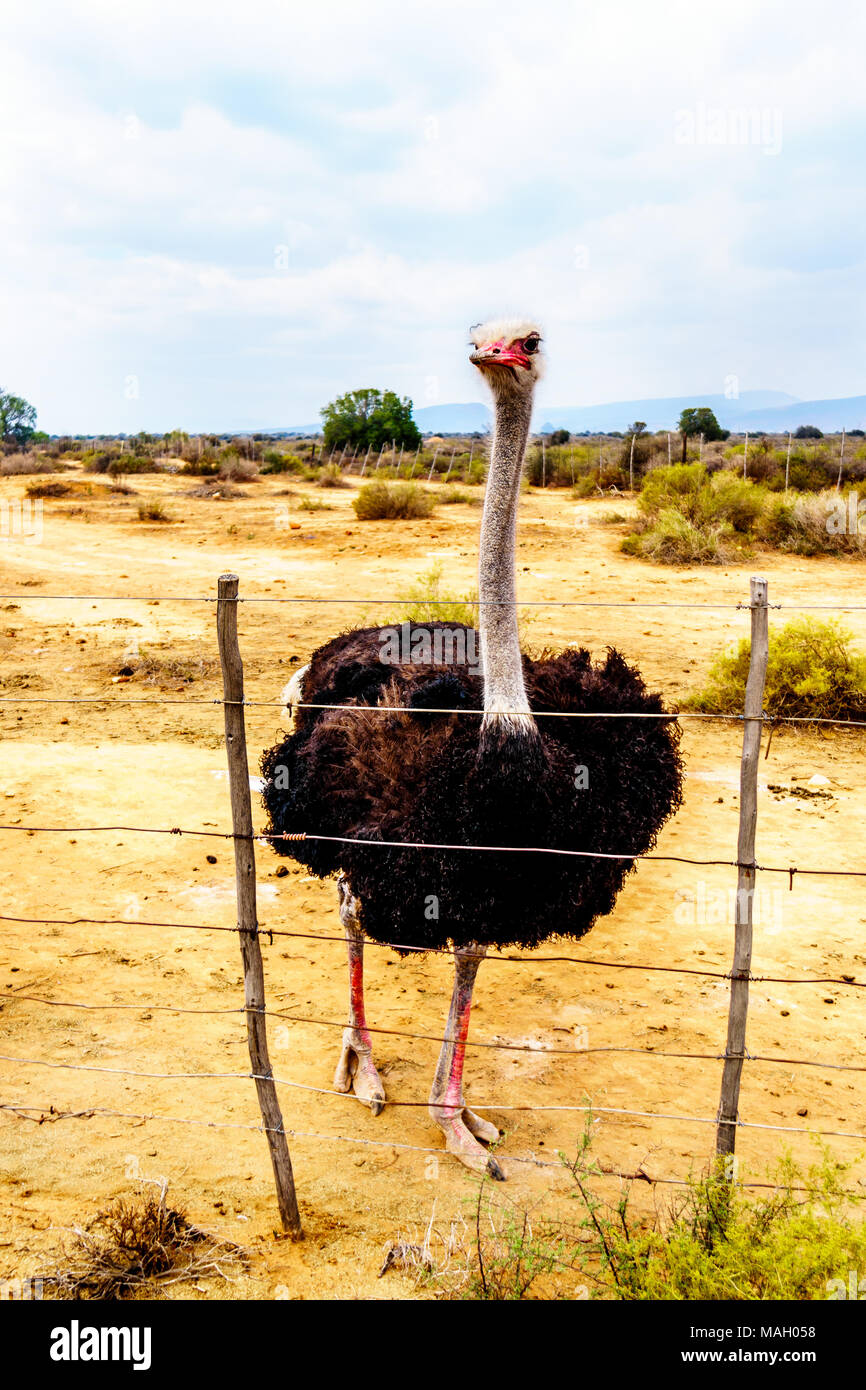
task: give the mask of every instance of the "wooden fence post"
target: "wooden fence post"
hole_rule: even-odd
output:
[[[224,573],[218,581],[217,630],[223,680],[225,729],[234,841],[239,935],[244,974],[245,1002],[250,1060],[270,1152],[283,1228],[297,1239],[303,1236],[294,1185],[293,1173],[279,1101],[270,1065],[266,1027],[264,975],[257,923],[255,862],[248,764],[245,735],[243,667],[237,637],[238,576]]]
[[[752,949],[753,898],[756,879],[755,858],[758,770],[762,733],[762,708],[769,649],[768,626],[768,582],[762,577],[751,577],[751,636],[750,661],[745,696],[745,716],[740,781],[740,805],[737,856],[739,866],[735,919],[735,939],[729,1007],[728,1026],[717,1128],[716,1154],[725,1161],[723,1176],[732,1180],[741,1075],[744,1061]]]

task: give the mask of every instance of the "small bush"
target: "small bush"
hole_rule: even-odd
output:
[[[416,519],[430,517],[434,507],[434,499],[416,483],[409,482],[392,484],[381,482],[373,482],[364,486],[353,501],[353,506],[359,520],[391,519]]]
[[[674,508],[667,508],[661,512],[650,527],[641,532],[634,533],[623,540],[621,548],[625,553],[667,564],[726,564],[734,558],[733,529],[728,523],[695,523]]]
[[[811,718],[862,719],[866,713],[866,657],[852,647],[852,634],[836,619],[823,620],[805,616],[793,620],[780,629],[771,627],[764,707],[771,714]],[[714,661],[703,689],[686,701],[687,707],[707,713],[737,713],[743,710],[751,640],[744,638],[735,651],[722,653]]]
[[[185,462],[179,471],[182,475],[204,477],[212,477],[218,475],[220,471],[219,461],[213,455],[202,455],[202,457]]]
[[[0,475],[13,476],[48,473],[60,471],[61,466],[50,460],[41,458],[33,454],[18,453],[0,457]]]
[[[437,499],[438,502],[444,505],[465,504],[477,504],[481,499],[469,493],[458,487],[450,484],[442,490]]]
[[[571,496],[576,500],[582,500],[594,495],[598,495],[599,491],[595,474],[587,473],[576,479],[571,491]]]
[[[866,534],[861,534],[859,516],[850,517],[849,493],[826,490],[819,493],[784,497],[776,494],[769,503],[760,527],[761,538],[768,544],[785,551],[805,555],[825,553],[840,553],[866,554]]]
[[[159,473],[164,471],[161,465],[154,460],[146,456],[120,454],[110,460],[106,468],[98,471],[107,471],[110,476],[115,477],[130,474]]]
[[[343,475],[339,465],[332,463],[328,463],[322,467],[317,480],[317,485],[322,488],[345,488],[349,486]]]
[[[318,498],[303,496],[298,504],[301,511],[314,512],[333,509],[331,505]]]
[[[219,470],[219,477],[238,482],[251,482],[257,479],[259,475],[258,464],[253,460],[238,457],[228,456],[221,462]]]
[[[121,1300],[160,1297],[164,1286],[191,1283],[216,1275],[224,1282],[228,1277],[221,1266],[228,1264],[246,1268],[249,1260],[242,1248],[192,1225],[183,1211],[167,1206],[165,1184],[158,1196],[149,1194],[128,1200],[120,1198],[95,1216],[88,1230],[76,1230],[73,1251],[63,1251],[65,1266],[42,1278],[52,1298],[68,1300]]]
[[[31,483],[27,485],[26,490],[27,496],[31,498],[48,498],[64,496],[68,495],[72,490],[68,483],[60,481],[39,483]]]
[[[140,503],[138,507],[138,518],[140,521],[163,522],[169,522],[173,519],[166,510],[161,502],[154,500]]]
[[[302,473],[305,467],[304,463],[296,454],[282,454],[278,451],[272,449],[266,451],[263,457],[263,463],[260,470],[261,474],[278,474],[287,472]]]
[[[675,1200],[650,1223],[636,1221],[627,1211],[628,1195],[609,1216],[597,1201],[582,1224],[602,1270],[602,1288],[620,1300],[826,1300],[847,1283],[848,1270],[862,1268],[866,1254],[866,1229],[854,1203],[841,1194],[849,1168],[826,1157],[803,1174],[789,1157],[782,1160],[773,1175],[779,1188],[757,1198],[713,1175],[692,1180],[684,1196]]]
[[[458,597],[441,591],[442,564],[436,561],[428,571],[422,573],[416,583],[402,596],[404,604],[396,620],[423,623],[437,621],[462,623],[476,628],[478,620],[477,596],[473,593]]]

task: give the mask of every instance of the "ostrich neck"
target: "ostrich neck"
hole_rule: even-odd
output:
[[[529,429],[532,405],[532,394],[497,392],[494,434],[481,530],[479,574],[479,621],[484,691],[484,727],[495,725],[509,732],[534,731],[524,682],[515,601],[515,554],[517,513],[523,460]]]

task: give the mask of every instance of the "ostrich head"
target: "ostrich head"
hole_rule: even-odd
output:
[[[544,359],[541,350],[542,333],[532,320],[515,318],[498,320],[474,325],[470,331],[470,339],[473,349],[469,359],[481,372],[496,398],[501,395],[524,396],[529,404],[535,386],[543,374]]]

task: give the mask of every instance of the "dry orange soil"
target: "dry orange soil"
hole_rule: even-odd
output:
[[[451,592],[474,586],[478,506],[443,506],[424,523],[357,523],[348,490],[327,492],[273,478],[247,486],[237,500],[190,499],[196,479],[135,478],[136,496],[112,496],[100,481],[45,504],[42,544],[5,543],[0,610],[3,755],[2,824],[230,827],[220,706],[200,701],[219,695],[214,606],[148,596],[214,595],[219,573],[236,570],[244,597],[298,599],[239,608],[248,698],[275,702],[295,663],[340,628],[394,614],[393,602],[437,558]],[[4,921],[0,951],[0,1101],[48,1110],[109,1110],[246,1125],[259,1119],[249,1079],[188,1079],[189,1074],[248,1071],[238,947],[232,932],[196,932],[145,926],[148,920],[234,926],[233,852],[225,840],[69,832],[1,831],[3,914],[36,922]],[[253,1255],[249,1274],[230,1287],[205,1284],[178,1297],[418,1297],[414,1280],[398,1269],[376,1279],[388,1242],[466,1216],[474,1182],[442,1149],[425,1108],[389,1108],[375,1119],[354,1100],[281,1087],[307,1240],[298,1244],[275,1238],[275,1204],[265,1139],[258,1132],[97,1115],[36,1122],[6,1110],[0,1117],[0,1278],[39,1267],[67,1229],[145,1179],[165,1176],[195,1222],[240,1241]],[[583,1115],[556,1107],[596,1105],[595,1154],[605,1165],[679,1177],[706,1162],[715,1136],[712,1124],[605,1114],[604,1108],[712,1118],[716,1112],[727,1009],[726,982],[694,976],[544,962],[562,949],[550,942],[529,966],[492,959],[480,971],[471,1037],[534,1050],[469,1049],[466,1098],[501,1124],[509,1200],[563,1202],[569,1184],[556,1169],[530,1163],[574,1150]],[[610,504],[534,492],[521,501],[519,597],[621,600],[623,608],[533,608],[529,644],[616,644],[673,706],[703,679],[715,651],[746,631],[749,571],[765,569],[773,603],[862,603],[864,567],[853,561],[767,557],[730,569],[666,570],[620,555],[621,527],[599,523]],[[777,734],[762,766],[757,855],[762,863],[866,869],[863,823],[866,748],[856,732]],[[734,870],[647,862],[630,879],[612,915],[564,953],[612,962],[729,969]],[[754,970],[761,975],[866,977],[863,879],[767,876],[760,884]],[[751,1052],[866,1067],[862,991],[845,985],[755,984],[747,1040]],[[688,772],[685,806],[660,838],[659,854],[735,858],[740,728],[690,721],[683,736]],[[864,1072],[752,1061],[746,1064],[740,1114],[748,1121],[805,1128],[866,1132]],[[304,1019],[342,1021],[347,987],[343,944],[264,937],[268,1005]],[[368,1019],[383,1028],[440,1035],[450,992],[448,962],[368,950]],[[277,878],[279,860],[258,848],[259,914],[264,927],[340,937],[335,887],[294,871]],[[340,1038],[337,1027],[275,1020],[270,1029],[275,1074],[309,1087],[330,1088]],[[381,1034],[377,1059],[391,1098],[426,1101],[438,1044]],[[737,1139],[745,1170],[758,1178],[786,1143],[803,1160],[816,1154],[812,1139],[744,1127]],[[251,761],[277,737],[281,715],[276,706],[247,711]],[[6,1057],[166,1074],[170,1080],[24,1064]],[[829,779],[824,798],[768,793],[767,782],[793,790],[817,773]],[[138,521],[138,502],[158,495],[175,519],[168,525]],[[864,1179],[863,1144],[839,1137],[828,1142]],[[17,698],[98,695],[104,704],[16,704]],[[724,603],[725,610],[642,608],[640,602]],[[68,593],[135,596],[120,602],[48,600]],[[112,680],[137,651],[146,671]],[[80,916],[120,919],[124,925],[60,924]],[[91,1011],[32,1002],[26,996],[100,1006]],[[176,704],[120,705],[111,700],[162,696]],[[326,501],[328,510],[299,511],[302,495]],[[3,479],[2,496],[21,495],[20,481]],[[866,613],[847,620],[866,641]],[[662,1056],[686,1052],[709,1053],[710,1061]],[[161,1013],[156,1004],[213,1012]]]

